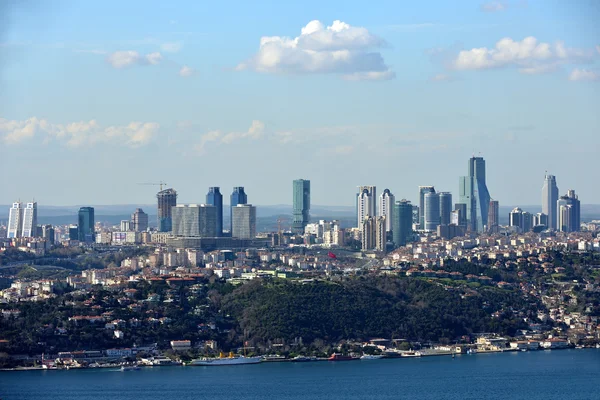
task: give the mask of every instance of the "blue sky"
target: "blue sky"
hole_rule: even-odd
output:
[[[76,1],[19,3],[11,0],[1,2],[0,39],[0,165],[8,182],[0,193],[0,204],[33,197],[46,205],[153,203],[154,187],[135,184],[163,180],[178,190],[181,202],[202,202],[209,186],[220,186],[225,194],[235,186],[244,186],[252,204],[290,204],[292,179],[311,179],[313,204],[353,205],[356,186],[376,184],[379,192],[388,187],[399,198],[417,199],[417,185],[435,185],[438,190],[457,192],[459,175],[465,175],[469,156],[480,153],[487,161],[488,185],[492,197],[507,205],[538,205],[545,170],[555,174],[561,193],[573,187],[584,203],[600,203],[600,186],[592,183],[598,169],[597,154],[600,144],[600,4],[594,1],[523,1],[325,2],[224,1],[220,2]]]

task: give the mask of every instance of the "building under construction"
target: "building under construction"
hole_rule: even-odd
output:
[[[160,232],[170,232],[172,229],[172,207],[176,206],[177,202],[177,192],[173,189],[169,188],[161,191],[157,193],[158,205],[157,215],[158,219],[158,228]]]

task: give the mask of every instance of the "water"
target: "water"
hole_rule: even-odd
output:
[[[327,400],[348,399],[527,399],[600,399],[600,349],[572,350],[466,355],[451,357],[431,357],[366,361],[294,363],[265,363],[258,365],[219,367],[157,367],[127,372],[105,369],[84,370],[0,372],[0,400],[38,399],[86,400],[151,399],[169,400],[208,399],[214,400],[227,399],[323,399]]]

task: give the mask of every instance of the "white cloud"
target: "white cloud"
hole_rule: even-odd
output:
[[[489,1],[487,2],[482,4],[481,6],[481,10],[487,12],[495,12],[504,11],[508,8],[509,4],[505,1]]]
[[[200,153],[204,153],[207,143],[214,142],[218,142],[221,144],[231,144],[242,139],[258,140],[263,137],[265,126],[263,122],[258,120],[253,120],[248,130],[244,132],[230,132],[225,134],[218,130],[211,131],[201,136],[200,141],[195,145],[195,149]]]
[[[193,68],[183,65],[179,71],[179,76],[184,77],[189,77],[193,75],[194,75],[195,71]]]
[[[107,60],[108,63],[115,68],[119,69],[124,68],[135,65],[156,65],[160,63],[163,58],[160,52],[154,52],[146,55],[142,55],[136,51],[130,50],[128,51],[117,51],[108,55]]]
[[[586,69],[581,69],[575,68],[570,74],[568,79],[571,81],[600,81],[600,72],[592,70]]]
[[[222,135],[221,131],[215,130],[217,131],[211,131],[201,136],[200,140],[198,144],[196,144],[195,149],[200,153],[204,153],[206,144],[210,142],[214,142],[218,140]]]
[[[554,44],[540,42],[534,37],[525,37],[522,41],[515,41],[510,38],[504,38],[498,41],[493,49],[489,49],[485,47],[460,51],[452,63],[452,67],[459,70],[476,70],[496,68],[510,66],[520,67],[520,72],[528,74],[543,73],[552,71],[562,64],[571,63],[586,62],[593,56],[593,52],[586,49],[566,48],[563,42],[559,41]]]
[[[160,45],[160,49],[165,52],[176,53],[180,51],[183,46],[181,42],[171,42],[169,43],[163,43]]]
[[[148,144],[156,134],[160,127],[158,123],[150,122],[135,122],[122,126],[110,126],[103,129],[95,120],[75,122],[64,124],[57,124],[35,117],[23,121],[0,118],[0,136],[6,144],[16,144],[22,141],[32,138],[37,135],[42,135],[42,142],[46,143],[55,140],[69,147],[78,147],[84,145],[100,143],[109,143],[120,144],[135,148]]]
[[[319,20],[313,20],[301,29],[301,34],[294,38],[275,36],[260,38],[260,49],[253,57],[237,66],[236,70],[243,70],[248,69],[264,73],[302,74],[307,73],[326,73],[339,74],[346,79],[353,80],[369,80],[392,79],[395,75],[385,63],[381,54],[373,49],[384,46],[385,42],[380,38],[370,33],[366,28],[353,26],[338,20],[334,21],[331,26],[325,27]]]

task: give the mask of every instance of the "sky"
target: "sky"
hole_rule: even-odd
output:
[[[313,205],[353,205],[357,185],[376,185],[379,193],[388,187],[397,197],[417,201],[419,185],[434,185],[438,191],[451,191],[457,200],[459,176],[467,174],[468,159],[473,155],[485,157],[490,195],[504,205],[539,205],[545,171],[555,175],[561,194],[574,188],[583,204],[600,204],[600,185],[596,184],[600,141],[600,2],[591,0],[553,1],[326,1],[55,1],[0,0],[0,167],[3,173],[0,204],[33,198],[45,205],[153,203],[158,186],[138,184],[164,181],[177,190],[180,202],[203,203],[209,186],[220,186],[227,200],[234,186],[244,186],[251,204],[292,204],[292,179],[310,179]]]

